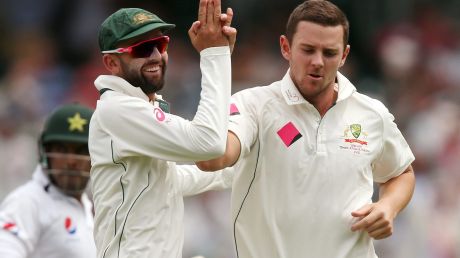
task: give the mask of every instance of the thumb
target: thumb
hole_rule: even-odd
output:
[[[196,36],[196,35],[198,32],[198,30],[201,24],[200,21],[196,21],[194,22],[193,22],[188,32],[189,36],[192,37]]]
[[[367,204],[356,210],[351,212],[351,215],[354,217],[363,217],[367,215],[371,212],[372,205],[371,204]]]

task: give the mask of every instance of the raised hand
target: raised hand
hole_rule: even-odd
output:
[[[200,0],[198,15],[198,21],[194,22],[189,30],[189,36],[194,47],[199,52],[206,48],[212,47],[223,46],[229,46],[229,40],[225,34],[224,36],[221,20],[221,0]]]
[[[221,19],[223,33],[227,36],[229,43],[231,53],[233,51],[236,40],[237,31],[235,28],[231,27],[231,23],[233,18],[233,11],[231,8],[227,8],[227,10],[225,14],[221,14],[220,20]]]

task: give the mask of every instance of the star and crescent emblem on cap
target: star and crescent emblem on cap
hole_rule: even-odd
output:
[[[69,117],[67,120],[69,124],[69,131],[75,131],[84,132],[84,125],[88,123],[89,122],[85,119],[81,117],[79,113],[75,113],[75,114],[73,117]]]

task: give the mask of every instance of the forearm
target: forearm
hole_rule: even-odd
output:
[[[414,191],[415,185],[415,177],[414,172],[411,165],[402,174],[397,177],[391,179],[385,183],[380,185],[379,198],[379,202],[387,205],[392,208],[395,216],[403,209],[404,209],[411,199]]]
[[[188,138],[189,140],[203,145],[203,149],[209,149],[216,148],[221,150],[221,154],[224,152],[228,125],[228,111],[231,88],[231,67],[230,54],[228,48],[222,47],[220,48],[209,48],[202,51],[200,65],[202,73],[202,89],[200,102],[194,118],[191,122],[191,133]]]
[[[233,132],[229,131],[227,135],[227,140],[225,154],[222,156],[211,160],[195,162],[198,168],[203,171],[215,171],[223,169],[228,167],[233,166],[238,159],[240,154],[241,148],[241,144],[237,136]]]

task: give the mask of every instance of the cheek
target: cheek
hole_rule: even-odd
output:
[[[66,163],[65,160],[61,159],[56,159],[50,158],[49,160],[49,164],[50,168],[55,169],[61,169],[66,167]]]

